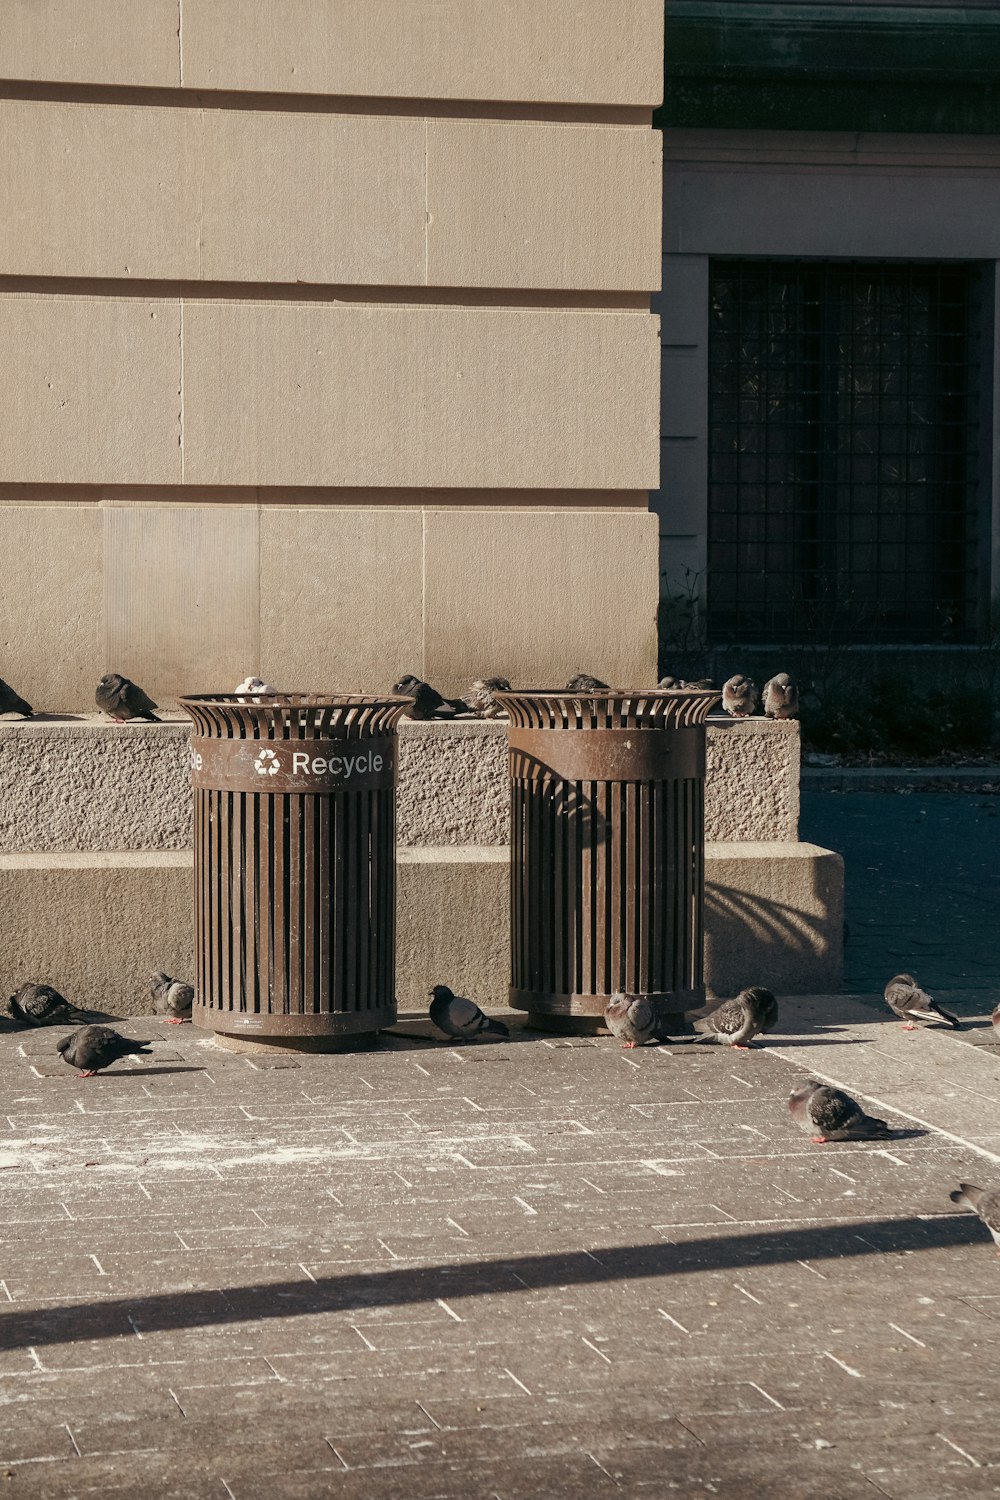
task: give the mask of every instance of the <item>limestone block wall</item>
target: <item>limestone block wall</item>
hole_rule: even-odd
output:
[[[658,526],[647,505],[658,476],[659,325],[648,309],[660,276],[661,147],[650,117],[662,91],[662,0],[282,0],[14,0],[0,26],[0,339],[7,354],[0,370],[0,557],[29,559],[34,594],[47,602],[27,619],[20,569],[0,569],[0,674],[49,712],[86,711],[104,670],[126,671],[163,703],[257,673],[290,689],[381,689],[411,669],[452,690],[487,670],[521,681],[556,682],[581,669],[624,683],[654,680]]]

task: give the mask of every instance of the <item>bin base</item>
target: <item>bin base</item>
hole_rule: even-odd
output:
[[[344,1036],[310,1036],[255,1038],[215,1032],[215,1043],[228,1051],[248,1056],[257,1055],[288,1056],[296,1054],[326,1054],[364,1051],[377,1047],[379,1032],[367,1032]]]
[[[318,1014],[286,1014],[254,1013],[213,1009],[196,1002],[193,1007],[192,1020],[195,1025],[209,1031],[271,1043],[282,1042],[292,1045],[323,1039],[332,1041],[345,1040],[360,1033],[370,1034],[394,1025],[398,1016],[395,1004],[354,1013]]]

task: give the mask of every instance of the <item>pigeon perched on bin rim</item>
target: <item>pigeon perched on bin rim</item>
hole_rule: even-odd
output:
[[[888,981],[885,988],[884,997],[890,1008],[903,1023],[904,1029],[913,1030],[916,1022],[927,1024],[942,1021],[953,1029],[962,1029],[959,1019],[939,1006],[935,1000],[919,986],[915,978],[909,974],[898,974]]]
[[[154,1001],[154,1011],[169,1024],[182,1024],[184,1020],[191,1020],[194,996],[193,986],[185,982],[176,980],[161,972],[151,975],[151,990]]]
[[[714,681],[710,678],[704,678],[693,680],[681,680],[676,683],[677,687],[681,688],[701,691],[706,690],[714,690]]]
[[[97,1025],[87,1025],[63,1038],[58,1044],[58,1050],[68,1065],[80,1069],[80,1077],[89,1077],[108,1067],[121,1058],[131,1055],[146,1055],[151,1051],[150,1044],[129,1040],[111,1028]]]
[[[26,718],[32,718],[34,710],[31,705],[2,679],[0,679],[0,715],[16,713]]]
[[[160,722],[154,711],[157,706],[144,691],[128,678],[116,673],[104,675],[98,684],[95,695],[96,706],[117,722],[124,722],[135,719]]]
[[[971,1184],[961,1183],[958,1189],[950,1193],[950,1200],[957,1205],[968,1208],[977,1215],[989,1231],[1000,1254],[1000,1189],[985,1189]]]
[[[770,990],[758,986],[745,989],[734,998],[725,1002],[707,1016],[693,1020],[693,1026],[699,1041],[714,1042],[744,1050],[748,1049],[758,1034],[771,1031],[778,1022],[778,1008],[776,998]]]
[[[509,1030],[503,1022],[486,1016],[476,1003],[464,997],[458,996],[446,985],[435,985],[429,993],[432,998],[429,1010],[430,1018],[434,1025],[447,1035],[460,1040],[470,1040],[483,1035],[509,1037]]]
[[[809,1078],[791,1091],[788,1107],[793,1118],[806,1132],[813,1131],[811,1138],[816,1145],[839,1140],[883,1139],[893,1135],[886,1121],[868,1115],[852,1097],[838,1088],[822,1084],[817,1079]]]
[[[799,698],[798,687],[791,679],[788,673],[775,674],[765,685],[762,694],[762,705],[765,716],[778,720],[793,719],[799,712]]]
[[[235,694],[241,696],[250,696],[255,697],[265,695],[275,695],[277,690],[256,677],[249,676],[233,690]]]
[[[663,690],[675,688],[679,685],[676,678],[670,675],[666,675],[660,679],[657,685],[659,689]]]
[[[566,686],[565,692],[589,694],[609,691],[609,685],[597,678],[585,673],[580,673],[573,675]]]
[[[467,693],[462,696],[462,705],[479,717],[489,719],[504,715],[506,711],[502,704],[496,702],[495,694],[499,692],[511,692],[510,681],[500,675],[488,678],[475,680]]]
[[[80,1013],[58,991],[48,984],[31,982],[23,984],[9,999],[8,1005],[11,1016],[26,1027],[37,1027],[66,1024]]]
[[[749,677],[738,674],[725,681],[722,692],[722,706],[731,716],[739,718],[752,716],[756,710],[758,698],[756,685]]]
[[[630,1049],[654,1042],[666,1042],[670,1039],[659,1030],[655,1005],[647,996],[614,993],[604,1011],[605,1022],[611,1033],[621,1041],[624,1048]]]

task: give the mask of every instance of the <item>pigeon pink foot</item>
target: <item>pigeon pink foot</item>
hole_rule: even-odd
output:
[[[813,1136],[810,1138],[812,1143],[817,1144],[827,1144],[827,1138],[822,1136]]]

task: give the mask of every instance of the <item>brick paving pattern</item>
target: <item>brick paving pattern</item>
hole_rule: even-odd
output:
[[[902,1038],[915,1049],[897,1058],[899,1031],[856,1006],[849,1026],[823,1025],[836,1003],[791,1007],[775,1047],[748,1053],[682,1045],[625,1053],[613,1041],[553,1040],[516,1030],[511,1043],[456,1047],[395,1038],[373,1052],[293,1059],[229,1055],[195,1030],[140,1020],[121,1029],[156,1039],[156,1053],[84,1081],[54,1056],[60,1031],[0,1036],[0,1200],[4,1223],[0,1313],[0,1481],[9,1496],[270,1497],[481,1497],[717,1495],[783,1500],[937,1500],[1000,1493],[1000,1438],[995,1431],[1000,1265],[984,1226],[952,1211],[947,1195],[958,1180],[1000,1180],[996,1052],[925,1031]],[[813,1146],[786,1115],[796,1064],[895,1093],[901,1137],[888,1143]],[[965,1138],[948,1111],[971,1058],[983,1131]],[[915,1057],[932,1063],[938,1091],[921,1108],[941,1115],[942,1130],[913,1125]]]

